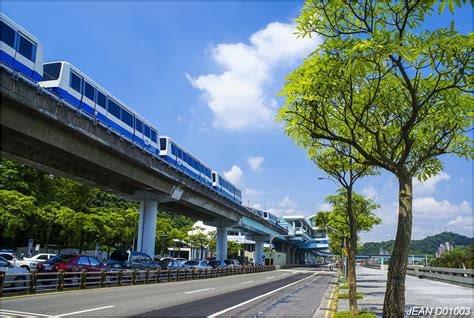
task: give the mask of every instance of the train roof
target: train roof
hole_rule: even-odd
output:
[[[59,63],[69,65],[71,69],[72,69],[86,79],[89,83],[98,88],[104,93],[111,97],[115,101],[117,102],[124,108],[135,115],[137,117],[143,122],[154,128],[158,133],[158,130],[154,124],[149,121],[126,103],[121,100],[114,95],[108,90],[103,87],[95,81],[80,69],[70,62],[66,61],[53,61],[44,63],[45,65],[48,64]]]
[[[37,45],[41,45],[40,44],[39,40],[35,36],[25,29],[20,25],[6,15],[2,12],[0,12],[0,20],[6,21],[7,23],[11,25],[25,35],[28,36],[29,39],[34,41]]]

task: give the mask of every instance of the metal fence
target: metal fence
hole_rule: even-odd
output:
[[[0,297],[4,297],[21,294],[28,294],[83,289],[113,287],[146,284],[152,284],[202,279],[261,272],[275,270],[274,264],[267,266],[241,266],[211,269],[188,269],[166,270],[122,270],[118,271],[78,272],[68,272],[62,271],[46,273],[33,271],[31,273],[19,274],[7,274],[4,272],[0,272]]]
[[[474,287],[474,269],[459,269],[451,268],[429,267],[408,266],[407,270],[407,274],[422,278],[432,279],[465,286]]]

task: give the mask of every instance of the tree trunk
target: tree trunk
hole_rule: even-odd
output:
[[[356,273],[355,268],[357,248],[357,226],[353,209],[352,198],[352,187],[350,186],[347,190],[347,210],[349,221],[350,231],[348,251],[348,257],[347,268],[348,272],[349,292],[349,301],[350,311],[353,316],[357,316],[358,312],[357,296],[356,279]]]
[[[405,174],[398,176],[399,182],[399,206],[398,223],[395,244],[391,256],[387,278],[387,283],[384,302],[383,315],[384,318],[400,318],[404,317],[405,298],[405,280],[409,253],[412,225],[412,177]]]

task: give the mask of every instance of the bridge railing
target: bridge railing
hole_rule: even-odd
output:
[[[260,266],[241,266],[211,269],[192,269],[158,270],[122,270],[118,271],[76,272],[69,272],[61,271],[48,273],[38,272],[34,271],[30,273],[20,274],[7,274],[4,272],[0,272],[0,297],[4,297],[21,294],[27,294],[51,292],[71,290],[113,287],[135,285],[141,285],[174,282],[221,277],[226,276],[261,272],[274,270],[277,268],[273,265],[264,265]]]
[[[474,269],[458,269],[452,268],[430,267],[408,266],[407,269],[407,274],[415,276],[420,278],[424,278],[442,281],[450,283],[462,285],[472,287],[474,287]]]

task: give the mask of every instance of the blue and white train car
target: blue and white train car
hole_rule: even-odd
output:
[[[242,191],[237,188],[230,182],[218,174],[217,172],[213,171],[212,174],[212,185],[215,190],[226,197],[239,204],[242,204],[242,196],[241,192]]]
[[[174,140],[169,137],[160,137],[160,149],[159,154],[163,159],[193,178],[204,184],[211,189],[212,183],[212,179],[211,169],[205,165],[202,161],[199,160],[183,147],[177,144]]]
[[[44,64],[43,76],[42,80],[39,84],[43,87],[47,88],[80,110],[96,120],[101,122],[118,134],[146,149],[155,155],[159,155],[158,138],[158,130],[150,123],[113,95],[94,81],[84,73],[70,63],[62,61],[63,62],[53,62]]]
[[[271,223],[275,225],[279,225],[279,218],[271,213],[266,211],[264,211],[263,214],[263,218],[267,220]]]
[[[0,62],[10,68],[26,76],[36,82],[41,80],[43,73],[43,64],[42,47],[38,39],[24,29],[19,25],[2,13],[0,11]]]

